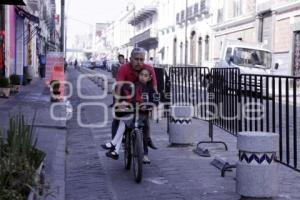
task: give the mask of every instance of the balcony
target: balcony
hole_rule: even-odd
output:
[[[151,17],[157,13],[157,8],[153,7],[144,7],[144,8],[140,10],[131,17],[128,22],[129,24],[134,25],[138,24]]]
[[[202,1],[201,0],[201,4],[197,3],[187,8],[187,19],[189,20],[193,20],[197,18],[195,17],[200,17],[202,13],[203,14],[208,14],[209,12],[208,1],[206,0]],[[182,10],[176,14],[176,24],[180,24],[179,25],[185,22],[185,18],[186,18],[185,14],[185,10]]]
[[[148,43],[157,42],[158,35],[158,31],[156,29],[150,28],[145,31],[131,38],[130,41],[131,44]]]

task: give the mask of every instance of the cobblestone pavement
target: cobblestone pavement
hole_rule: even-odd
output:
[[[237,161],[236,138],[218,128],[214,128],[215,139],[225,141],[230,149],[226,152],[222,146],[211,145],[207,146],[213,156],[209,158],[200,157],[192,152],[195,146],[181,147],[170,147],[166,130],[166,120],[164,119],[158,123],[151,121],[152,137],[159,150],[150,150],[149,154],[151,161],[151,165],[144,165],[144,169],[143,180],[141,184],[136,184],[133,179],[132,171],[125,171],[123,161],[123,154],[121,153],[119,160],[115,161],[105,156],[105,151],[101,149],[100,144],[110,140],[111,115],[108,116],[108,122],[104,127],[94,128],[83,128],[78,125],[77,115],[78,111],[77,106],[81,103],[103,103],[109,106],[112,97],[108,96],[101,100],[89,100],[81,99],[75,94],[70,99],[71,103],[74,107],[73,117],[67,124],[68,129],[67,146],[68,153],[66,164],[66,200],[79,200],[113,199],[117,200],[138,199],[155,199],[220,200],[237,200],[241,198],[235,191],[235,170],[226,173],[226,177],[222,178],[218,169],[209,164],[217,156],[225,157],[229,162],[234,163]],[[300,199],[300,174],[280,165],[279,169],[280,183],[281,185],[278,197],[274,198],[276,200]],[[99,105],[86,105],[81,110],[81,121],[88,124],[100,122],[104,121],[103,108]],[[195,142],[208,139],[208,124],[199,120],[192,125],[191,129],[199,132],[195,137]],[[93,82],[83,79],[82,90],[83,94],[92,95],[101,94],[101,91]],[[75,81],[79,73],[70,69],[69,76],[69,80]]]
[[[73,116],[67,123],[67,148],[66,171],[66,199],[71,200],[83,200],[114,199],[107,180],[107,176],[104,168],[97,155],[97,147],[93,140],[90,130],[79,126],[77,118],[78,111],[77,108],[80,103],[87,102],[78,97],[76,81],[77,81],[78,72],[74,71],[68,74],[68,80],[74,85],[74,92],[70,100],[73,107]],[[89,85],[92,83],[86,83],[84,78],[82,82],[82,93],[92,91]],[[82,121],[86,121],[86,113],[82,112],[81,117]]]

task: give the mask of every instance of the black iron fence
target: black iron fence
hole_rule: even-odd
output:
[[[209,69],[204,67],[171,67],[169,74],[170,78],[171,94],[172,97],[170,102],[174,105],[192,105],[194,108],[194,116],[198,118],[203,118],[207,117],[206,106],[205,102],[206,102],[208,97],[208,93],[206,89],[208,83],[207,78],[209,75]]]
[[[241,116],[239,122],[239,131],[259,131],[274,132],[279,134],[279,154],[278,161],[292,168],[300,170],[299,166],[300,162],[300,154],[298,146],[300,143],[300,138],[296,136],[300,133],[300,113],[300,88],[298,85],[300,81],[300,77],[286,76],[262,75],[242,74],[239,81],[240,85],[239,105],[241,112]]]
[[[190,105],[194,106],[194,117],[204,120],[212,120],[215,125],[234,135],[241,131],[258,131],[275,132],[279,134],[279,151],[277,160],[283,164],[300,172],[300,165],[299,150],[300,140],[298,136],[300,132],[300,107],[300,77],[272,75],[268,75],[240,74],[239,69],[235,68],[214,68],[210,70],[204,67],[171,67],[169,72],[171,92],[171,103],[177,105]]]

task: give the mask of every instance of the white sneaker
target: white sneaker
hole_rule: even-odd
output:
[[[150,164],[151,161],[150,160],[148,156],[146,155],[144,155],[143,158],[143,163],[146,164]]]

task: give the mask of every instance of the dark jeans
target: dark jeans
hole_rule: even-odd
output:
[[[41,78],[45,78],[45,65],[40,65],[39,69],[39,73]]]

